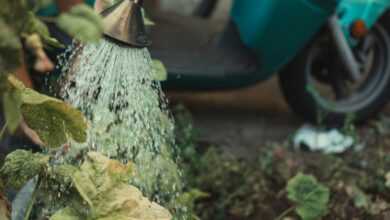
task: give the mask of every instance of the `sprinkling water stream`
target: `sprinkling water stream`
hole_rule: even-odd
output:
[[[168,205],[172,207],[175,199],[179,194],[181,187],[180,172],[172,155],[174,150],[174,125],[168,113],[165,100],[159,83],[154,80],[155,75],[150,55],[147,49],[142,49],[123,47],[102,39],[98,44],[89,44],[84,46],[77,57],[77,61],[66,66],[65,70],[69,72],[70,77],[67,81],[64,90],[64,98],[84,112],[90,121],[89,138],[88,143],[78,147],[101,152],[112,158],[120,160],[124,162],[131,161],[135,163],[138,175],[132,183],[139,187],[146,195],[160,203]]]

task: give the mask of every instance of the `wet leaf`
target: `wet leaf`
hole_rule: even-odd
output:
[[[56,40],[57,39],[51,37],[50,34],[50,33],[46,25],[38,18],[33,14],[35,13],[30,12],[28,15],[26,23],[26,27],[27,27],[24,31],[29,34],[33,34],[35,33],[39,35],[43,41],[45,43],[51,46],[56,47],[63,47],[63,45]]]
[[[67,207],[55,213],[50,219],[51,220],[82,220],[86,218],[82,218],[78,212],[71,208]]]
[[[67,13],[61,14],[57,21],[58,26],[66,32],[78,40],[82,42],[97,42],[101,38],[103,31],[103,23],[101,17],[95,13],[93,9],[86,5],[82,4],[74,7]]]
[[[318,219],[324,215],[327,211],[327,205],[329,201],[329,189],[316,181],[315,177],[302,174],[299,174],[293,178],[289,181],[287,186],[288,198],[296,204],[296,211],[300,217],[304,220],[314,220]]]
[[[5,187],[10,187],[14,189],[19,189],[24,186],[27,182],[35,176],[40,174],[44,170],[48,163],[49,157],[42,154],[36,153],[35,154],[31,152],[23,150],[16,150],[7,156],[4,162],[3,166],[0,170],[0,176],[4,181]]]
[[[171,219],[169,212],[160,206],[151,202],[146,198],[142,194],[138,189],[132,186],[128,185],[129,180],[134,174],[133,168],[132,164],[122,164],[118,161],[112,160],[98,153],[90,152],[87,156],[86,160],[78,170],[72,174],[73,185],[79,193],[82,199],[88,204],[89,210],[82,213],[77,209],[78,204],[70,204],[65,209],[61,210],[51,217],[51,220],[62,220],[66,219],[73,220],[83,219],[100,220],[126,220],[130,219],[149,220],[160,220]]]
[[[183,193],[178,199],[177,203],[184,205],[184,207],[189,207],[190,209],[194,209],[195,207],[195,203],[197,200],[204,199],[210,197],[210,196],[208,193],[201,191],[197,189],[192,189],[191,191]]]
[[[13,88],[19,90],[21,93],[22,104],[21,108],[23,117],[28,126],[36,132],[47,147],[59,147],[67,142],[70,137],[77,142],[81,143],[86,141],[87,135],[86,131],[87,127],[87,123],[82,113],[63,101],[41,94],[29,88],[25,88],[23,84],[14,77],[10,75],[9,81]]]
[[[21,108],[22,103],[21,94],[20,90],[14,88],[7,91],[3,94],[3,106],[4,114],[7,126],[10,133],[12,133],[16,130],[20,123],[22,119]]]
[[[59,147],[67,142],[70,137],[77,142],[86,142],[86,131],[87,125],[83,117],[82,113],[74,109],[68,104],[55,100],[49,100],[41,104],[23,104],[22,111],[24,118],[30,128],[37,132],[37,133],[46,146],[55,148]]]
[[[0,17],[0,72],[2,73],[7,72],[11,72],[18,68],[21,64],[21,52],[22,46],[18,36],[16,34]]]
[[[155,72],[155,77],[154,79],[158,81],[166,81],[168,77],[168,74],[164,64],[161,61],[157,60],[153,60],[153,65]]]

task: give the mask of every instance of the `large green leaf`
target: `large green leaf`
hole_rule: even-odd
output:
[[[143,197],[142,193],[136,188],[128,184],[129,180],[133,174],[133,168],[132,164],[124,165],[117,161],[108,158],[98,153],[89,152],[85,161],[80,168],[72,174],[73,185],[80,195],[84,203],[88,204],[88,211],[83,211],[78,208],[80,203],[72,204],[61,210],[51,217],[51,220],[77,220],[81,219],[98,220],[126,220],[130,219],[139,220],[166,220],[171,219],[169,212],[155,203],[150,202],[147,198]]]
[[[67,104],[56,100],[48,100],[40,104],[22,104],[22,113],[26,122],[30,128],[37,132],[37,133],[46,146],[55,148],[59,147],[68,141],[69,138],[73,138],[76,142],[86,142],[86,129],[87,127],[82,114]]]
[[[0,16],[0,69],[0,73],[11,72],[18,68],[21,64],[21,50],[22,46],[18,36],[17,36],[12,28],[6,24],[2,18]]]
[[[10,132],[13,133],[19,125],[22,119],[21,110],[22,101],[21,94],[20,90],[13,88],[4,93],[3,96],[3,105],[4,115],[6,120],[6,124]]]
[[[288,198],[296,204],[296,211],[300,217],[304,220],[314,220],[318,219],[324,215],[327,211],[327,205],[329,201],[329,189],[316,181],[315,177],[306,175],[300,173],[289,181],[287,186]]]
[[[3,166],[0,170],[0,178],[3,179],[5,187],[9,187],[15,189],[19,189],[24,186],[27,182],[35,176],[40,174],[45,168],[48,164],[49,160],[49,157],[45,155],[37,153],[32,153],[28,151],[22,150],[16,150],[7,156],[4,162]]]
[[[73,7],[68,13],[61,14],[57,21],[58,26],[66,32],[78,40],[82,42],[94,42],[98,41],[101,37],[103,32],[103,23],[101,17],[97,14],[96,14],[92,8],[84,4]]]
[[[18,80],[11,76],[9,80],[14,89],[18,89],[21,93],[21,97],[22,103],[21,108],[23,117],[28,126],[36,132],[47,147],[52,147],[54,148],[59,147],[67,142],[70,137],[77,142],[85,142],[87,137],[87,123],[82,113],[63,101],[41,94],[31,89],[24,87]]]

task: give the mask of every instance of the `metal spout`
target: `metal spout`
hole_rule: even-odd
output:
[[[144,47],[150,46],[151,43],[147,36],[144,21],[142,10],[142,0],[123,0],[109,8],[101,12],[103,18],[104,32],[105,36],[118,42],[126,44],[127,46],[144,48]]]

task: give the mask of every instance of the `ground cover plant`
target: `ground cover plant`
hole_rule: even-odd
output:
[[[356,128],[356,135],[365,147],[357,146],[348,152],[338,155],[328,155],[294,149],[288,140],[266,146],[259,147],[255,161],[244,158],[238,158],[225,151],[219,146],[215,146],[211,143],[197,142],[197,131],[193,128],[191,114],[182,105],[175,109],[178,143],[180,147],[188,191],[196,192],[187,201],[191,201],[194,215],[201,219],[293,219],[388,219],[390,215],[390,203],[389,172],[390,166],[389,151],[390,137],[388,119],[385,117],[362,128]]]

